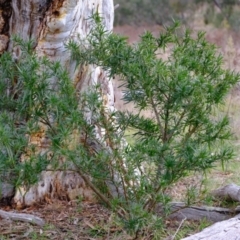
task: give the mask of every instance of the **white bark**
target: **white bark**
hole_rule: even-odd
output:
[[[239,214],[232,218],[231,218],[227,220],[216,223],[213,225],[205,229],[201,232],[193,235],[189,237],[182,239],[185,240],[216,240],[214,239],[223,240],[227,239],[230,240],[240,240],[240,216]],[[225,201],[231,201],[240,202],[240,188],[238,185],[234,184],[230,184],[212,191],[212,195],[215,197]],[[235,209],[226,211],[222,211],[226,218],[228,218],[229,214],[229,212],[232,216],[238,213],[239,213],[239,207],[238,205]]]
[[[102,93],[107,107],[114,108],[114,96],[112,83],[107,77],[103,70],[98,67],[91,65],[75,68],[75,62],[70,60],[70,54],[66,52],[65,45],[70,39],[75,38],[78,34],[81,38],[85,38],[91,27],[90,23],[88,20],[92,13],[98,11],[103,18],[103,24],[107,30],[112,30],[113,26],[114,11],[113,0],[12,0],[12,13],[10,19],[1,22],[1,13],[0,16],[0,33],[1,35],[1,24],[8,27],[3,36],[0,36],[0,52],[4,50],[8,46],[7,50],[13,53],[17,60],[21,53],[19,48],[14,46],[10,39],[8,45],[1,41],[4,37],[8,40],[11,35],[19,35],[23,40],[34,39],[35,43],[35,49],[38,55],[44,55],[55,61],[60,61],[68,71],[72,80],[78,91],[85,91],[92,85],[99,83],[102,88]],[[55,172],[50,172],[46,171],[41,174],[41,179],[39,183],[27,190],[23,187],[16,192],[14,199],[14,203],[20,208],[26,205],[30,205],[38,201],[46,200],[55,197],[67,199],[72,199],[77,196],[80,195],[89,200],[94,198],[92,191],[88,188],[83,180],[78,174],[68,171],[64,173],[59,171]],[[43,133],[38,138],[30,137],[31,144],[34,138],[38,152],[44,152],[47,148]],[[1,9],[1,1],[0,3],[0,11]]]
[[[240,215],[238,215],[233,218],[220,222],[216,223],[209,227],[204,229],[202,232],[193,235],[182,239],[183,240],[240,240]]]

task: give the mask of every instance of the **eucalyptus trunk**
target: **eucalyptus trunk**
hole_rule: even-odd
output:
[[[11,39],[11,35],[18,35],[24,40],[33,39],[36,53],[40,56],[44,55],[53,60],[60,61],[68,71],[76,89],[80,92],[85,91],[92,85],[96,84],[100,84],[104,98],[107,107],[114,107],[114,99],[112,83],[100,67],[89,65],[75,69],[75,63],[71,60],[70,55],[66,50],[65,45],[69,39],[75,38],[79,34],[81,38],[85,37],[91,28],[91,22],[88,20],[92,13],[97,11],[103,18],[103,24],[107,30],[112,30],[113,26],[114,9],[113,0],[10,0],[0,0],[0,53],[7,51],[11,52],[16,60],[18,59],[21,54],[19,47],[15,47]],[[37,202],[47,200],[51,201],[52,198],[71,199],[80,196],[89,200],[94,200],[94,194],[78,174],[68,171],[58,171],[54,172],[46,171],[41,174],[40,181],[29,189],[27,189],[23,186],[16,191],[13,201],[19,208]],[[29,144],[35,144],[38,152],[46,152],[48,145],[44,138],[45,134],[41,132],[37,135],[29,136]],[[22,161],[27,161],[24,156],[20,156]]]

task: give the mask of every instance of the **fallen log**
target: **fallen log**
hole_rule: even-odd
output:
[[[169,218],[174,218],[180,221],[184,219],[193,220],[200,220],[205,219],[212,222],[217,222],[229,219],[240,213],[240,205],[233,209],[217,207],[201,206],[188,206],[182,202],[171,202],[169,208],[170,213]],[[225,186],[217,189],[211,192],[212,196],[221,200],[228,201],[240,202],[240,186],[232,183]],[[156,209],[157,215],[163,215],[163,207],[160,203]]]
[[[228,220],[223,221],[216,223],[211,226],[206,228],[202,231],[201,232],[188,237],[181,239],[184,240],[232,240],[240,240],[240,214]]]
[[[172,202],[171,204],[170,202],[169,210],[171,214],[167,217],[170,219],[175,219],[180,221],[184,219],[189,220],[200,220],[205,219],[214,223],[217,222],[225,220],[231,218],[237,214],[240,213],[240,208],[238,207],[231,209],[219,207],[199,206],[187,206],[185,203],[181,202]],[[156,209],[156,213],[160,216],[163,214],[163,206],[159,204]]]
[[[198,233],[183,239],[181,240],[227,240],[225,239],[232,240],[240,240],[240,214],[236,215],[238,213],[240,213],[239,208],[240,210],[240,206],[237,206],[232,212],[231,210],[226,212],[227,216],[225,217],[229,216],[229,213],[236,216],[231,218],[227,220],[218,222],[206,228],[202,231]],[[240,202],[240,186],[237,185],[232,183],[225,186],[217,189],[211,192],[212,196],[216,198],[221,200],[226,201]]]
[[[0,217],[13,220],[16,221],[20,221],[27,222],[41,226],[42,226],[46,223],[45,222],[42,218],[29,214],[19,213],[9,212],[1,210],[0,211]]]

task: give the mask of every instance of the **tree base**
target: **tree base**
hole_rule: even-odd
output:
[[[79,175],[78,173],[71,171],[58,171],[54,172],[50,171],[46,171],[41,174],[40,181],[35,185],[34,185],[28,189],[22,187],[18,189],[13,199],[13,206],[19,209],[32,205],[38,202],[50,202],[54,199],[67,200],[71,200],[75,199],[79,197],[83,200],[89,201],[96,202],[96,198],[92,190],[88,187],[84,181]]]

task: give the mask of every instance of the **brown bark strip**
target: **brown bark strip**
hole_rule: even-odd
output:
[[[0,34],[3,34],[8,36],[9,34],[8,35],[9,29],[9,25],[8,21],[11,15],[12,11],[11,4],[11,0],[0,0],[0,9],[1,19],[0,30]]]
[[[12,13],[11,0],[0,0],[0,54],[1,54],[7,49],[9,41],[9,20],[11,16]]]

